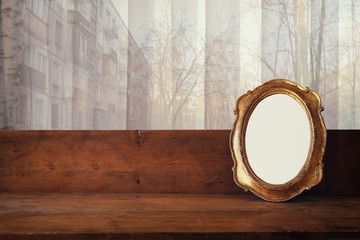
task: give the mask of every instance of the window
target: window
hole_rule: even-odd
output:
[[[62,46],[62,35],[63,35],[62,33],[63,29],[62,24],[57,21],[56,20],[55,33],[55,43],[60,46]]]
[[[123,39],[127,38],[127,33],[125,27],[122,25],[120,25],[120,35],[121,39]]]
[[[39,0],[39,7],[38,16],[41,18],[43,18],[44,14],[44,0]]]
[[[98,42],[101,47],[103,44],[103,33],[100,29],[99,31]]]
[[[26,0],[26,6],[29,10],[43,21],[46,23],[48,22],[49,2],[49,0]]]
[[[55,62],[53,64],[53,82],[54,84],[59,86],[60,85],[61,77],[62,73],[61,66],[59,63]]]
[[[62,0],[56,0],[56,1],[58,4],[59,5],[62,7],[64,7],[64,1]]]
[[[101,74],[102,72],[102,60],[100,59],[99,58],[98,63],[97,69],[98,67],[98,73]]]
[[[74,74],[76,74],[76,76],[74,76],[74,83],[75,87],[83,91],[87,91],[88,89],[88,79],[86,73],[82,72],[78,72]]]
[[[100,85],[97,84],[95,87],[95,95],[94,93],[95,97],[94,95],[95,101],[100,102],[100,98],[101,90]]]
[[[38,70],[43,73],[46,74],[47,72],[47,57],[41,54],[39,54],[39,68]]]
[[[84,54],[87,55],[88,55],[88,42],[87,38],[84,38]]]
[[[24,64],[28,66],[31,66],[30,61],[30,48],[29,46],[25,46],[24,51]]]
[[[69,5],[68,3],[68,6],[69,10],[76,10],[77,8],[77,4],[73,1],[71,1]]]
[[[20,94],[19,97],[18,115],[17,117],[18,123],[25,124],[27,120],[27,96],[23,94]]]
[[[91,17],[90,8],[89,10],[88,6],[84,5],[81,5],[81,11],[80,11],[83,16],[86,20],[90,22]]]
[[[49,7],[49,3],[50,5],[49,0],[45,0],[45,5],[44,12],[43,21],[47,23],[48,23],[48,19]]]
[[[59,115],[60,117],[59,110],[59,105],[54,103],[52,103],[51,114],[51,128],[54,129],[58,129],[59,127]]]
[[[32,0],[26,0],[26,7],[31,10],[32,6]]]
[[[107,9],[106,12],[106,23],[108,26],[109,28],[110,24],[110,13]]]
[[[38,15],[38,7],[39,9],[38,4],[38,0],[33,0],[33,7],[32,12],[36,15]]]
[[[84,52],[84,44],[85,46],[84,42],[84,38],[82,34],[80,34],[80,49],[82,54],[84,54],[85,50]]]
[[[83,55],[87,55],[87,43],[88,45],[87,38],[82,34],[80,34],[80,50]]]
[[[84,111],[81,106],[77,104],[76,106],[75,104],[75,108],[76,110],[75,115],[73,119],[74,122],[73,123],[75,129],[85,129],[85,115]]]
[[[114,77],[116,74],[116,66],[117,66],[114,62],[110,62],[110,75],[111,73]]]
[[[43,128],[44,126],[44,100],[40,99],[35,99],[35,117],[34,115],[35,121],[35,127],[38,128]]]
[[[100,2],[100,6],[99,13],[100,17],[103,18],[103,2]]]

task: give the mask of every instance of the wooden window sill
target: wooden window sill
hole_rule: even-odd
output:
[[[120,238],[131,239],[149,239],[165,236],[169,239],[188,239],[190,234],[198,239],[211,237],[216,240],[231,234],[232,238],[251,237],[279,238],[278,233],[282,236],[311,238],[336,236],[347,239],[355,239],[360,238],[360,197],[308,196],[300,196],[290,201],[283,203],[274,203],[266,202],[251,194],[143,194],[104,194],[42,193],[38,194],[12,193],[0,193],[0,239],[53,239],[65,237],[73,239],[85,239],[89,238],[98,239]]]
[[[128,239],[134,240],[151,239],[300,239],[360,239],[360,185],[359,181],[360,157],[360,130],[329,130],[324,161],[324,177],[320,184],[285,203],[268,203],[250,193],[246,193],[234,183],[231,169],[233,164],[229,148],[229,130],[142,131],[16,131],[0,131],[0,240],[36,239],[93,239]]]

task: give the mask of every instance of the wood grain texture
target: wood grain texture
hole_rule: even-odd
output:
[[[249,193],[245,193],[233,182],[231,169],[233,165],[228,144],[230,130],[220,131],[0,131],[0,239],[14,240],[23,239],[127,239],[131,240],[156,239],[360,239],[360,216],[359,179],[358,174],[360,154],[360,131],[328,131],[328,143],[324,159],[324,180],[311,191],[307,191],[299,197],[281,204],[266,202]],[[347,195],[352,197],[324,196],[314,196],[324,194]],[[167,194],[169,193],[193,193],[191,194]]]
[[[209,240],[251,240],[255,239],[260,240],[310,240],[314,239],[339,240],[352,239],[356,240],[360,239],[360,232],[315,232],[277,232],[257,233],[251,232],[245,233],[240,233],[118,233],[114,234],[106,233],[95,233],[87,234],[83,233],[79,234],[64,234],[60,233],[54,234],[4,234],[2,239],[11,240],[50,240],[89,240],[87,239],[96,240],[157,240],[161,239],[168,240],[186,240],[193,239],[200,240],[204,239]]]
[[[5,192],[79,192],[148,193],[234,193],[243,191],[236,186],[232,178],[231,169],[233,164],[228,145],[229,131],[0,131],[0,191]]]
[[[346,195],[350,196],[355,195],[360,196],[360,130],[333,130],[328,132],[328,139],[331,139],[327,143],[327,147],[324,158],[325,158],[324,164],[325,162],[323,185],[323,192],[335,195]]]
[[[360,228],[360,198],[352,197],[303,197],[279,204],[266,202],[253,195],[226,195],[210,194],[206,195],[188,194],[41,194],[27,194],[1,193],[0,198],[0,238],[11,235],[54,236],[59,234],[68,235],[84,234],[88,235],[93,234],[186,233],[227,233],[316,233],[347,233],[351,236],[359,236]]]
[[[198,131],[194,130],[178,131],[168,131],[0,131],[0,192],[48,192],[69,193],[73,192],[96,193],[163,193],[224,194],[228,193],[243,194],[243,190],[235,185],[232,175],[233,162],[229,148],[229,130],[214,130]],[[355,196],[360,196],[360,179],[359,175],[360,163],[360,130],[328,130],[327,145],[324,158],[324,174],[322,182],[310,191],[306,191],[301,195],[325,194]]]

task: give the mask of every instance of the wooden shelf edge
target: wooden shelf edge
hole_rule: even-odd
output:
[[[288,232],[274,233],[270,232],[266,233],[248,232],[246,233],[127,233],[117,234],[99,233],[88,234],[90,233],[69,234],[0,234],[0,239],[13,240],[21,240],[25,239],[38,240],[61,240],[65,239],[70,240],[85,240],[89,239],[94,240],[107,240],[111,239],[132,240],[157,240],[161,239],[172,240],[182,240],[195,239],[200,240],[204,239],[219,240],[224,239],[241,240],[264,239],[268,240],[309,239],[360,239],[360,232],[348,232],[344,233],[332,232]]]
[[[162,235],[168,239],[188,239],[194,236],[200,239],[210,237],[214,239],[226,238],[231,235],[233,239],[240,238],[260,238],[279,239],[279,235],[294,238],[301,237],[309,239],[314,237],[321,238],[330,238],[336,236],[345,239],[354,239],[359,238],[360,230],[360,197],[306,196],[300,196],[290,201],[283,203],[272,203],[263,201],[250,193],[246,195],[224,194],[69,194],[46,194],[0,193],[0,239],[50,239],[85,239],[118,239],[157,239]]]

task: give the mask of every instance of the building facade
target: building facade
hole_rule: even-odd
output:
[[[1,128],[12,129],[126,129],[127,115],[127,100],[133,96],[128,95],[128,81],[130,77],[141,85],[149,69],[144,69],[143,75],[138,75],[133,71],[128,71],[128,54],[129,34],[127,29],[111,0],[18,0],[16,1],[3,1],[1,5],[2,11],[2,35],[1,42],[4,56],[2,64],[1,73],[4,78],[1,96]],[[146,111],[148,104],[145,97],[145,103],[141,105],[142,109],[133,109],[140,112]],[[137,55],[140,61],[146,65],[146,61],[142,55]],[[137,45],[131,37],[131,48],[136,49]]]

